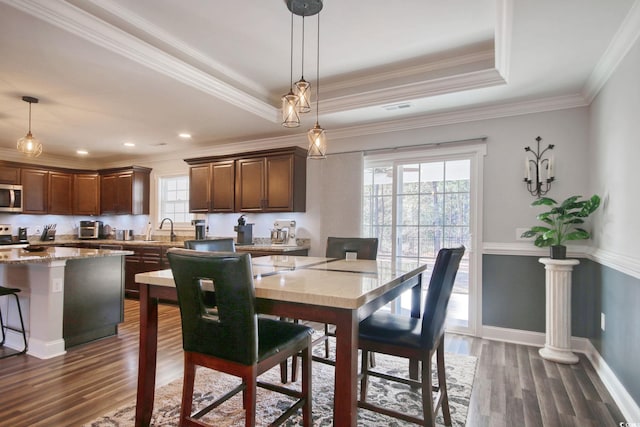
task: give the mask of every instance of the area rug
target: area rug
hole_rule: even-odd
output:
[[[447,382],[453,426],[464,426],[467,414],[476,365],[476,358],[447,353],[445,359],[447,367]],[[370,377],[368,400],[386,407],[393,407],[409,414],[422,414],[420,392],[415,392],[405,385]],[[327,365],[313,362],[313,426],[332,426],[334,367]],[[182,378],[156,390],[153,415],[151,425],[158,427],[178,426],[182,385]],[[240,382],[237,378],[202,368],[197,369],[194,398],[194,411],[204,407],[225,391],[229,390]],[[258,388],[256,425],[267,425],[278,417],[291,403],[291,398]],[[201,419],[216,427],[237,426],[244,425],[244,414],[242,408],[240,393]],[[135,401],[85,425],[85,427],[123,427],[134,426],[135,410]],[[415,425],[362,409],[358,409],[358,426],[396,426]],[[380,354],[376,354],[376,370],[396,375],[408,375],[408,364],[406,360]],[[260,380],[279,383],[280,371],[278,366],[261,376]],[[296,417],[289,419],[284,426],[302,426],[301,413]],[[437,419],[438,425],[443,425],[441,413]],[[299,383],[292,383],[291,387],[299,387]]]

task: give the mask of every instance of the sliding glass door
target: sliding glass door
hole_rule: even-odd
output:
[[[475,261],[472,237],[474,233],[476,201],[474,191],[477,187],[473,181],[476,159],[473,154],[444,155],[433,155],[409,159],[375,159],[365,161],[363,198],[363,235],[379,238],[378,258],[397,259],[412,259],[429,265],[428,276],[440,248],[464,245],[467,249],[459,269],[448,311],[447,328],[467,332],[474,330],[473,310],[475,295],[473,287],[476,282],[472,276]],[[406,311],[410,310],[409,294],[400,298],[390,309]]]

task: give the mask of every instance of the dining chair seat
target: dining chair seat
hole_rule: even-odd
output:
[[[19,321],[20,321],[20,327],[8,326],[8,312],[7,315],[7,324],[3,320],[3,315],[0,309],[0,328],[2,336],[2,340],[0,342],[0,348],[4,348],[6,337],[9,330],[20,333],[23,341],[23,349],[15,351],[11,350],[4,351],[0,357],[2,359],[12,356],[26,353],[28,349],[28,345],[22,312],[18,296],[20,289],[16,288],[0,287],[0,297],[5,296],[13,296],[17,308]],[[7,313],[8,309],[9,305],[7,305]]]
[[[436,258],[427,293],[423,311],[419,318],[378,310],[360,322],[358,346],[362,351],[359,407],[410,422],[425,426],[435,426],[436,413],[441,408],[445,425],[451,426],[451,419],[447,392],[444,350],[444,328],[447,309],[457,273],[465,247],[450,249],[441,249]],[[420,388],[422,393],[422,417],[401,412],[367,401],[369,376],[382,378],[386,381],[403,383],[414,389]],[[368,356],[372,352],[380,353],[409,359],[409,378],[375,371],[368,363]],[[421,363],[420,378],[413,378],[411,366],[417,362]],[[432,358],[436,355],[437,386],[432,383]]]

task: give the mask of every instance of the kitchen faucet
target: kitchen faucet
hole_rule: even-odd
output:
[[[165,220],[168,220],[169,221],[171,226],[170,233],[170,241],[175,241],[176,237],[175,233],[174,232],[174,225],[173,220],[167,217],[162,219],[160,224],[159,229],[162,229]]]

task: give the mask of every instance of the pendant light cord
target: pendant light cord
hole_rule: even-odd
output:
[[[319,116],[320,91],[319,67],[320,55],[320,13],[318,13],[317,38],[317,57],[316,90],[316,123],[318,122]]]
[[[31,133],[31,102],[29,102],[29,128],[28,132]]]
[[[305,17],[303,14],[302,19],[302,50],[301,57],[302,61],[301,68],[301,80],[304,80],[304,61],[305,41]]]
[[[290,89],[292,92],[293,84],[293,29],[294,15],[292,10],[291,12],[291,16],[290,37]]]

